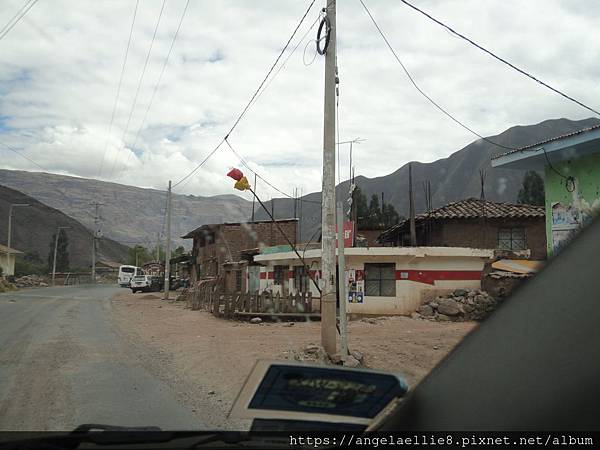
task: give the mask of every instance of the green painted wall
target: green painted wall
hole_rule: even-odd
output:
[[[558,202],[565,206],[573,208],[573,213],[578,213],[580,220],[584,225],[600,212],[600,153],[568,161],[553,164],[553,167],[566,176],[572,176],[576,178],[576,188],[574,192],[569,192],[565,185],[565,180],[552,170],[548,165],[545,167],[546,227],[548,255],[554,254],[553,223],[552,205]],[[556,231],[561,227],[555,227]]]

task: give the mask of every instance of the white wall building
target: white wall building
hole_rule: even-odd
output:
[[[15,258],[15,254],[22,254],[23,252],[8,247],[0,244],[0,266],[2,269],[2,274],[5,276],[14,276]]]
[[[493,250],[447,247],[377,247],[363,248],[345,248],[345,278],[348,288],[347,310],[349,314],[402,315],[411,315],[425,300],[458,288],[480,289],[482,273],[486,261],[493,257]],[[260,269],[255,268],[248,271],[249,285],[259,285],[258,292],[266,290],[284,295],[300,292],[312,292],[314,298],[313,307],[319,309],[319,293],[294,252],[285,252],[254,255],[254,263],[260,264]],[[310,274],[320,283],[321,249],[314,249],[305,251],[303,256],[310,269]]]

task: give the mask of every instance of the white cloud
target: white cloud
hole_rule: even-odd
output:
[[[50,171],[159,188],[186,175],[221,140],[265,74],[307,6],[309,1],[192,1],[159,90],[135,147],[131,148],[186,0],[167,1],[132,121],[123,141],[123,133],[162,0],[141,1],[111,137],[106,137],[135,1],[74,2],[74,1],[39,2],[0,44],[0,139],[18,149]],[[359,2],[338,2],[340,96],[340,134],[342,141],[359,136],[368,139],[353,149],[359,174],[371,177],[389,173],[410,160],[429,161],[444,157],[475,139],[440,113],[415,91],[366,16]],[[419,85],[450,112],[484,135],[494,135],[511,126],[560,117],[580,119],[591,115],[483,54],[399,2],[368,0],[367,4]],[[573,96],[592,105],[596,103],[600,30],[596,25],[600,9],[582,1],[543,0],[491,2],[414,0],[416,4],[484,45]],[[298,186],[307,192],[321,189],[323,58],[318,56],[312,65],[303,65],[304,42],[231,135],[231,143],[258,172],[289,194]],[[200,195],[234,193],[231,181],[224,176],[229,167],[240,163],[225,145],[178,192]],[[3,167],[37,170],[30,162],[0,147]],[[322,5],[316,3],[298,36],[315,20]],[[342,178],[348,177],[347,145],[342,150]],[[280,195],[259,182],[259,193],[267,198]],[[16,11],[23,2],[12,0],[3,5],[5,11]],[[314,51],[309,43],[306,57],[311,60]],[[315,39],[316,28],[306,38]]]

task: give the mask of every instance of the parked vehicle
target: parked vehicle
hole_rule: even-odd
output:
[[[139,267],[128,265],[121,265],[119,268],[118,279],[118,283],[120,287],[130,287],[130,282],[133,277],[138,276],[144,275],[144,271]]]
[[[130,283],[130,287],[133,293],[139,292],[148,292],[159,291],[160,287],[159,278],[149,275],[140,275],[132,278]]]

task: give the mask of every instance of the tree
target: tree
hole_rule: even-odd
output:
[[[172,258],[175,257],[181,256],[185,254],[185,249],[183,246],[179,246],[174,250],[172,251],[171,256]]]
[[[542,178],[536,171],[527,171],[524,177],[522,188],[519,190],[517,202],[520,204],[527,204],[543,206],[545,202],[545,196],[544,183]]]
[[[69,270],[69,252],[68,250],[69,242],[67,233],[64,229],[60,229],[58,236],[58,240],[56,264],[56,272],[65,272]],[[49,247],[48,262],[48,267],[49,271],[52,271],[54,263],[54,253],[57,234],[53,234]]]
[[[154,258],[147,248],[141,245],[136,245],[133,247],[129,248],[128,252],[127,265],[136,265],[136,263],[141,266],[147,262],[153,260]]]
[[[379,203],[379,196],[375,194],[372,195],[369,204],[365,195],[357,185],[355,192],[355,199],[357,211],[357,222],[358,229],[386,229],[400,222],[404,218],[398,214],[393,205],[386,203],[381,207]]]

